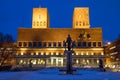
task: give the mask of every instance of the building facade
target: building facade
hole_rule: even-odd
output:
[[[72,28],[50,28],[49,25],[49,17],[47,8],[34,8],[33,11],[32,28],[19,28],[18,31],[18,36],[17,45],[18,49],[16,55],[16,64],[20,66],[24,66],[29,67],[29,66],[36,67],[65,67],[66,65],[66,57],[64,53],[65,48],[63,43],[66,39],[69,33],[72,39],[75,43],[73,46],[74,48],[72,49],[76,52],[71,56],[73,57],[72,61],[73,63],[71,64],[75,67],[85,67],[89,66],[94,67],[98,67],[100,57],[105,63],[105,57],[102,39],[102,28],[90,28],[89,13],[89,8],[85,7],[84,8],[76,7],[78,8],[74,8],[73,19],[72,24],[73,22],[73,24]]]
[[[107,59],[107,63],[110,63],[108,64],[110,68],[111,67],[115,67],[120,66],[120,39],[119,37],[116,41],[109,43],[105,46],[105,53],[106,53],[108,58],[105,59]]]

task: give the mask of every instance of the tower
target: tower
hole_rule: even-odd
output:
[[[90,28],[89,15],[89,8],[85,7],[86,8],[74,8],[73,19],[73,28]]]
[[[33,8],[33,12],[32,21],[32,28],[49,28],[49,17],[47,8]]]

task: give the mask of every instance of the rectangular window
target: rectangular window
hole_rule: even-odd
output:
[[[37,43],[35,42],[33,42],[33,47],[36,48],[37,47]]]
[[[40,42],[38,42],[38,47],[41,48],[42,47],[42,43]]]
[[[96,42],[93,42],[93,47],[96,47]]]
[[[46,47],[46,42],[44,42],[43,45],[43,47]]]
[[[76,47],[76,42],[73,42],[72,45],[73,48]]]
[[[88,42],[88,47],[91,47],[91,42]]]
[[[82,45],[82,47],[86,47],[86,42],[83,42]]]
[[[101,47],[101,42],[98,42],[98,47]]]
[[[81,42],[78,42],[78,47],[81,47]]]
[[[19,47],[22,47],[22,42],[19,42]]]
[[[32,42],[29,42],[29,47],[32,47]]]
[[[48,46],[49,47],[51,47],[51,43],[49,41]]]
[[[58,47],[61,47],[61,42],[58,42]]]
[[[27,47],[27,43],[25,42],[23,43],[24,47]]]
[[[56,47],[56,42],[54,42],[53,45],[53,47]]]

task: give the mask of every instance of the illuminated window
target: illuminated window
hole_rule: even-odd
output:
[[[81,52],[81,55],[83,55],[83,52]]]
[[[34,55],[34,53],[31,53],[31,55]]]
[[[93,51],[91,54],[92,55],[94,55]]]
[[[56,52],[56,55],[58,55],[58,52]]]
[[[43,52],[41,52],[41,55],[43,55]]]
[[[86,54],[87,55],[89,55],[87,51]]]
[[[76,62],[78,65],[79,62],[77,58]]]
[[[38,55],[38,52],[36,52],[36,55]]]
[[[101,55],[104,55],[103,51],[102,53],[101,51]]]
[[[75,54],[78,55],[78,53]]]
[[[98,65],[99,61],[97,58],[97,63]]]
[[[24,55],[23,51],[22,53],[21,51],[21,55]]]
[[[51,52],[51,55],[53,55],[53,52]]]
[[[37,61],[36,60],[32,60],[32,63],[35,64],[36,64]]]
[[[23,60],[20,60],[19,64],[23,64]]]

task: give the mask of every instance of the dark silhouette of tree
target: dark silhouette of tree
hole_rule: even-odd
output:
[[[15,47],[14,41],[12,36],[8,34],[4,35],[0,32],[0,66],[5,66],[12,65],[12,61],[14,58],[14,54],[16,50],[16,45]]]

